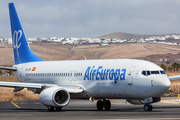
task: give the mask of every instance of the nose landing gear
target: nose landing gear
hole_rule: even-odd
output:
[[[145,104],[144,107],[144,111],[152,111],[153,107],[151,104]]]

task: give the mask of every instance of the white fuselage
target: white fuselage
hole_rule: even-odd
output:
[[[167,91],[170,86],[170,82],[166,74],[161,74],[162,68],[153,63],[147,61],[130,59],[117,59],[113,60],[109,59],[103,60],[85,60],[63,61],[53,61],[33,62],[15,65],[14,66],[19,71],[14,73],[20,82],[35,83],[50,84],[54,84],[58,86],[72,85],[79,86],[83,87],[84,91],[83,95],[75,96],[70,97],[83,98],[85,99],[90,97],[99,98],[125,99],[144,99],[150,97],[160,97],[163,93]],[[152,71],[159,71],[159,74],[142,75],[142,71],[149,71],[153,73]]]

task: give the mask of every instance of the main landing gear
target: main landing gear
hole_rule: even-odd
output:
[[[51,106],[47,107],[48,109],[48,111],[53,112],[54,111],[54,107],[49,107]],[[62,107],[56,107],[56,111],[61,111],[62,109]]]
[[[99,111],[104,109],[103,108],[104,106],[105,110],[110,110],[111,106],[111,102],[108,100],[103,99],[105,100],[101,101],[103,100],[98,100],[97,103],[97,108]]]
[[[152,111],[153,107],[151,104],[145,104],[144,107],[144,111]]]

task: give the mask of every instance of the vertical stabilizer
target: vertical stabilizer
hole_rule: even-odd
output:
[[[13,44],[14,58],[15,64],[19,64],[23,63],[32,62],[43,61],[40,57],[36,56],[30,49],[27,42],[26,38],[21,25],[15,8],[14,5],[14,3],[9,3],[9,11],[11,27],[12,39]]]

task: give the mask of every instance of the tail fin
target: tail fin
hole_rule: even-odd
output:
[[[16,10],[14,6],[14,3],[9,3],[9,10],[11,26],[12,39],[13,43],[14,57],[15,64],[18,64],[30,62],[43,61],[42,59],[37,56],[31,51],[29,47],[24,33],[19,20]]]

